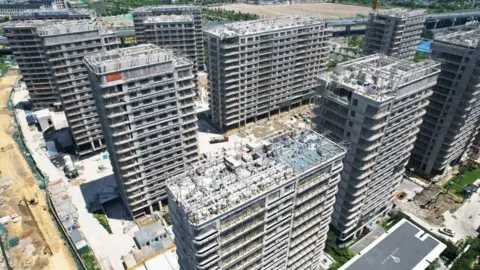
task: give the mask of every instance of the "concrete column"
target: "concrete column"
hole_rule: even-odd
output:
[[[455,18],[453,18],[452,21],[452,27],[455,26],[455,23],[457,19]]]

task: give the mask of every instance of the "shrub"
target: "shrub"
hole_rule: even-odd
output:
[[[109,225],[107,217],[103,214],[99,213],[95,213],[94,216],[98,221],[106,230],[109,234],[112,234],[112,231]]]

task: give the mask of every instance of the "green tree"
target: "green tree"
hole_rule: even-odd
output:
[[[434,32],[431,30],[429,30],[425,28],[422,30],[421,37],[424,39],[433,40],[434,38]]]
[[[438,258],[434,260],[426,269],[427,270],[435,270],[441,267],[441,265],[439,260]]]

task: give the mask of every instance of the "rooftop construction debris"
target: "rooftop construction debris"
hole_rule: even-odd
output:
[[[181,14],[183,15],[165,15],[153,16],[147,17],[144,21],[144,23],[153,23],[172,22],[193,22],[194,18],[193,19],[193,15],[185,14]]]
[[[465,46],[473,48],[476,48],[479,40],[480,38],[480,28],[473,30],[464,32],[462,31],[455,32],[435,37],[435,41],[438,42],[443,42],[456,44]]]
[[[286,136],[270,141],[253,141],[222,154],[213,154],[199,162],[198,167],[171,179],[167,185],[168,189],[188,215],[191,223],[198,224],[215,216],[224,213],[245,202],[288,182],[297,174],[307,171],[314,166],[328,161],[344,152],[343,148],[320,134],[309,130],[290,136]]]
[[[321,18],[310,16],[299,16],[297,17],[290,17],[267,19],[250,21],[246,21],[224,24],[224,25],[207,30],[205,32],[221,37],[232,37],[244,35],[255,34],[273,31],[281,29],[298,27],[300,26],[304,26],[321,23],[325,22]]]
[[[382,55],[377,55],[373,56],[368,56],[339,64],[335,69],[335,71],[332,75],[326,74],[322,75],[321,78],[332,81],[368,97],[381,101],[394,97],[398,90],[401,86],[414,81],[431,74],[433,70],[439,71],[434,61],[428,60],[418,63],[413,63],[409,61],[405,61]]]
[[[395,8],[393,9],[384,9],[376,11],[376,14],[380,15],[393,17],[398,18],[405,18],[416,16],[425,15],[427,14],[425,9],[417,9],[413,10],[400,8]]]
[[[169,50],[160,48],[158,46],[151,44],[138,45],[138,46],[120,49],[103,53],[102,55],[90,56],[85,57],[85,61],[94,69],[93,72],[101,74],[117,70],[121,70],[125,68],[130,68],[149,64],[160,63],[169,61],[173,62],[175,66],[180,65],[186,65],[191,63],[188,59],[180,57],[173,56]]]

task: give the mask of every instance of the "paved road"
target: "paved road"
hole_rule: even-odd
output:
[[[448,213],[444,215],[446,220],[445,223],[446,227],[454,231],[456,234],[453,238],[454,241],[470,236],[476,236],[477,234],[476,230],[480,225],[480,196],[479,192],[473,194],[471,198],[466,201],[454,214]]]

